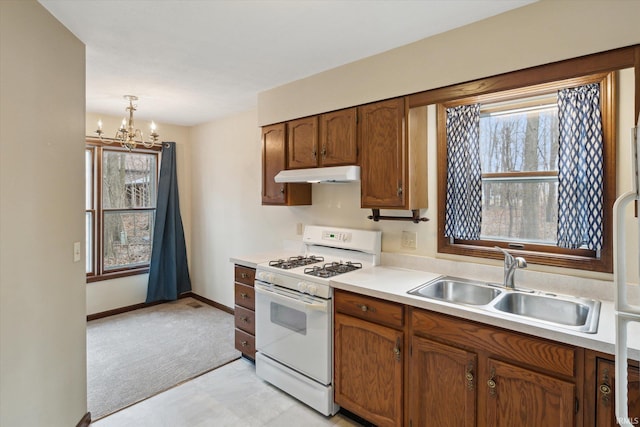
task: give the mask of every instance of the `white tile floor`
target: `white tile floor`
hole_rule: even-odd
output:
[[[255,365],[244,359],[240,359],[113,414],[91,424],[96,427],[143,427],[147,426],[160,427],[180,427],[231,426],[235,427],[256,426],[288,427],[293,426],[360,426],[356,422],[339,414],[332,417],[325,417],[276,388],[261,380],[255,374]]]

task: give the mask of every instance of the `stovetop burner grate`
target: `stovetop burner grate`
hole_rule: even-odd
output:
[[[324,264],[322,267],[318,266],[311,267],[304,270],[304,273],[313,276],[324,278],[334,277],[335,276],[362,268],[362,264],[349,261],[345,262],[335,262]]]
[[[304,266],[317,263],[324,261],[324,257],[312,255],[307,257],[303,256],[294,256],[287,259],[280,259],[269,262],[269,266],[284,269],[290,269]]]

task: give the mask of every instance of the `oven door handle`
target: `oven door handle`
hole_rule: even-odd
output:
[[[292,303],[304,307],[304,309],[309,310],[324,312],[328,312],[328,305],[326,301],[320,302],[313,302],[313,303],[305,301],[303,299],[294,297],[280,292],[272,288],[266,288],[257,284],[254,287],[256,292],[264,295],[275,300],[279,300],[286,303]]]

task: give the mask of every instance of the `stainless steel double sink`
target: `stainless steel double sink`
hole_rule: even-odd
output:
[[[585,333],[596,333],[597,329],[600,310],[600,301],[523,289],[510,289],[500,285],[480,282],[448,276],[443,276],[409,291],[409,294],[461,305],[472,306],[491,313],[497,317],[532,321]]]

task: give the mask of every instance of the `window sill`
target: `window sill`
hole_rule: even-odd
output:
[[[103,275],[87,275],[86,283],[90,283],[108,280],[119,278],[145,274],[149,273],[149,267],[145,265],[145,267],[133,269],[125,270],[120,270],[102,274]]]

